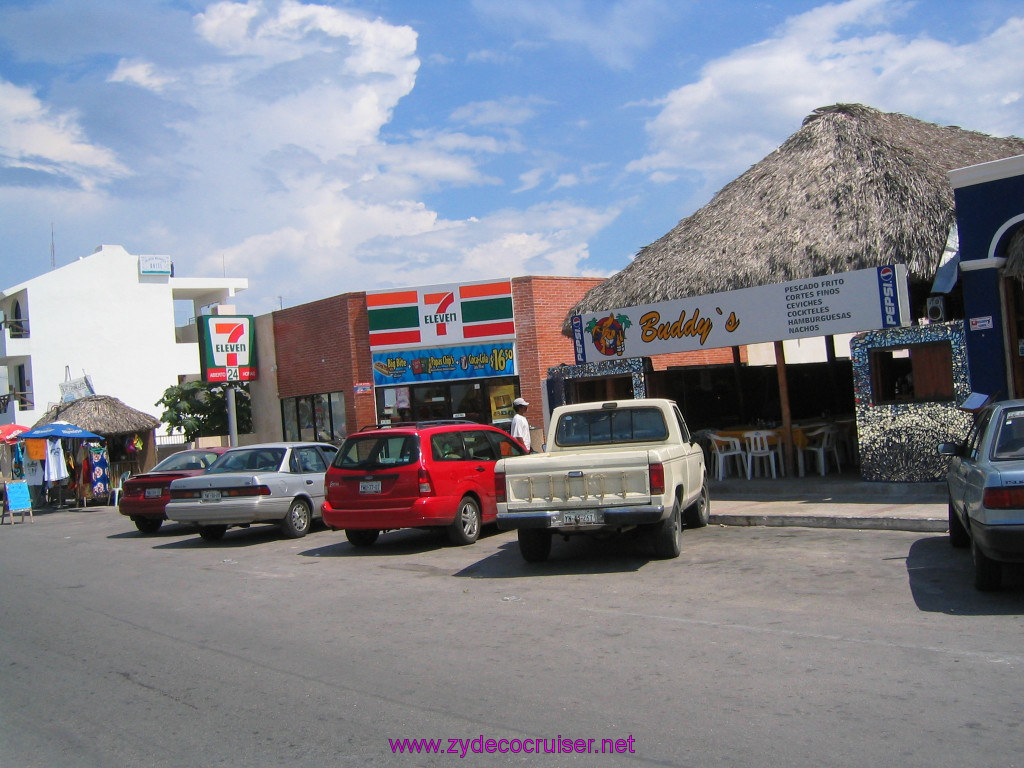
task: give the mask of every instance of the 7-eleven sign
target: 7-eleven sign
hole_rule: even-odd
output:
[[[253,316],[202,315],[197,319],[200,347],[201,366],[203,379],[208,382],[250,381],[257,379],[255,336]]]

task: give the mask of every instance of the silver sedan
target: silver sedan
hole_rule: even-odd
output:
[[[964,443],[943,443],[938,446],[939,453],[951,457],[947,475],[949,495],[949,537],[953,547],[971,547],[974,562],[975,587],[985,591],[998,589],[1001,585],[1003,562],[1024,562],[1024,400],[1012,400],[992,404],[979,411]]]
[[[338,448],[327,443],[277,442],[234,448],[221,455],[203,475],[172,480],[166,512],[168,519],[178,522],[198,525],[201,538],[210,541],[220,540],[230,526],[248,527],[252,523],[277,523],[286,537],[299,538],[308,532],[314,519],[319,517],[324,495],[324,476]]]

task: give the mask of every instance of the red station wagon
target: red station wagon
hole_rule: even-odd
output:
[[[348,436],[325,475],[325,501],[322,507],[323,522],[332,529],[344,531],[351,544],[362,547],[373,545],[382,531],[406,528],[445,528],[453,543],[463,545],[476,542],[482,525],[496,521],[494,466],[499,458],[526,453],[522,445],[504,432],[492,426],[462,421],[441,421],[371,427]]]

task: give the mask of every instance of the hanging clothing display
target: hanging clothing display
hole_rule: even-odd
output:
[[[92,496],[107,496],[110,492],[109,464],[106,450],[104,446],[95,444],[88,444],[87,462],[90,467],[90,475],[88,480],[83,482],[83,492],[89,485]]]
[[[90,447],[88,443],[84,442],[80,444],[76,453],[78,490],[78,498],[84,501],[90,500],[93,496],[92,489],[92,464],[91,460]]]
[[[44,480],[49,484],[56,484],[68,478],[69,474],[61,441],[59,438],[48,438],[46,441],[47,445],[46,460],[44,471]]]
[[[39,461],[45,461],[47,448],[47,440],[44,438],[27,439],[24,441],[28,458]]]

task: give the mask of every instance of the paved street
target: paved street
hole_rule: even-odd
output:
[[[453,548],[440,536],[422,532],[387,533],[370,551],[355,552],[340,533],[320,530],[299,541],[280,540],[272,528],[233,530],[212,546],[178,525],[146,538],[108,507],[38,514],[34,522],[0,527],[0,765],[35,767],[190,766],[757,766],[1021,766],[1024,573],[1009,571],[1004,591],[983,595],[972,589],[969,554],[951,549],[943,533],[910,531],[716,526],[686,533],[680,559],[657,562],[643,541],[556,541],[550,563],[529,566],[520,559],[513,534],[490,532],[473,547]],[[471,739],[508,746],[553,745],[550,739],[618,740],[620,755],[474,753]],[[432,738],[467,754],[393,755],[388,739]]]

